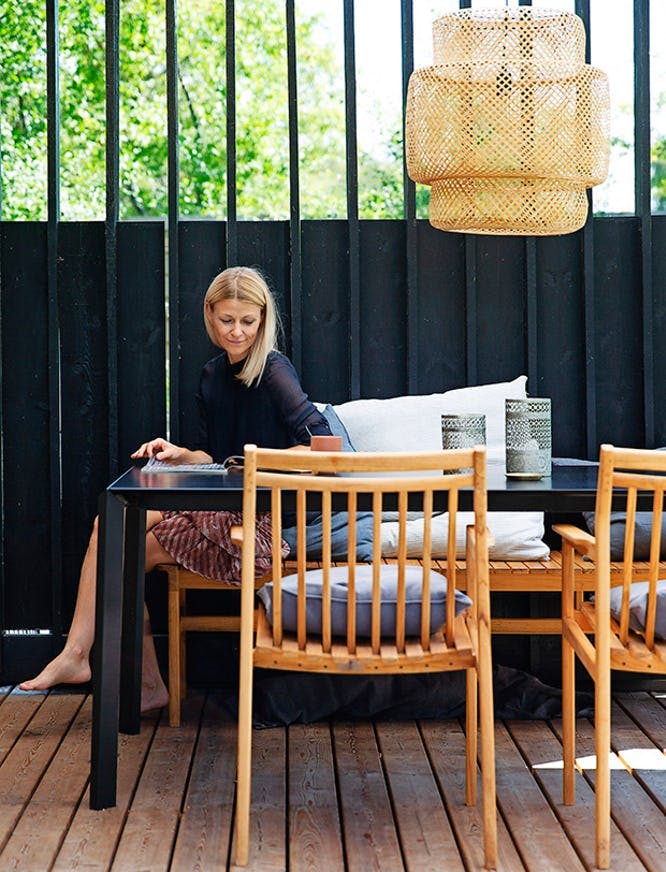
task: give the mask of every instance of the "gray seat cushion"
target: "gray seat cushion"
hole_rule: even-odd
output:
[[[331,615],[333,636],[345,636],[347,626],[348,567],[331,567]],[[383,636],[395,635],[398,565],[382,565],[381,570],[381,608],[380,631]],[[368,564],[356,564],[357,635],[361,637],[369,637],[371,633],[372,589],[372,566]],[[420,635],[422,592],[422,569],[418,566],[407,566],[405,575],[406,597],[406,636]],[[322,625],[322,595],[323,571],[318,569],[306,572],[306,626],[309,633],[320,634]],[[447,593],[447,579],[432,569],[430,575],[431,597],[431,609],[430,632],[434,633],[444,624]],[[287,632],[296,631],[297,575],[290,575],[282,579],[282,591],[283,627]],[[268,619],[272,622],[273,583],[269,583],[257,591],[266,608]],[[455,613],[459,614],[471,605],[472,600],[461,591],[455,590]]]
[[[653,518],[652,512],[637,512],[634,533],[634,560],[644,561],[649,560],[650,554],[652,524]],[[621,562],[624,558],[624,544],[626,528],[626,514],[622,512],[610,512],[610,528],[611,560]],[[666,560],[666,514],[662,520],[660,558]],[[583,514],[590,533],[594,536],[595,526],[595,512],[585,512]]]

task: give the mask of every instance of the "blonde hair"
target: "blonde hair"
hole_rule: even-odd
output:
[[[254,342],[251,347],[242,369],[237,377],[248,387],[260,381],[270,352],[278,349],[278,335],[280,328],[279,314],[272,294],[265,279],[257,269],[246,267],[231,267],[218,274],[213,280],[207,290],[204,301],[204,322],[209,338],[218,347],[212,324],[212,309],[217,302],[231,299],[249,303],[258,306],[261,311],[261,322]]]

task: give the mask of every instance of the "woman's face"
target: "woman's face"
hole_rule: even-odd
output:
[[[234,299],[229,299],[216,302],[212,307],[209,306],[212,328],[218,345],[226,352],[231,363],[236,363],[244,359],[249,352],[255,340],[261,324],[262,314],[260,307],[254,304]]]

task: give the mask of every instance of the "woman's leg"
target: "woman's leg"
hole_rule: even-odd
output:
[[[91,677],[89,657],[94,638],[96,577],[97,561],[98,525],[96,518],[93,530],[82,566],[73,620],[63,651],[55,658],[33,679],[19,684],[22,690],[44,690],[61,683],[86,683]],[[173,562],[173,558],[161,547],[153,535],[149,531],[146,538],[146,572],[161,562]],[[149,643],[144,638],[144,670],[148,667],[149,683],[154,689],[148,695],[155,696],[155,689],[159,690],[155,672],[159,675],[152,636],[149,636]],[[162,519],[161,513],[148,511],[146,525],[149,530]],[[151,630],[146,611],[144,618],[144,632]]]
[[[159,669],[148,611],[144,603],[144,621],[143,644],[141,709],[145,712],[162,707],[168,703],[169,695]],[[148,532],[146,538],[146,573],[162,563],[174,563],[174,559],[163,548],[152,533]],[[158,523],[161,518],[161,514],[159,514]]]

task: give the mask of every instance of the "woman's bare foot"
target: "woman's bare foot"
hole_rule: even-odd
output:
[[[157,677],[151,676],[151,680],[144,677],[142,681],[141,700],[141,713],[143,714],[163,707],[168,704],[169,697],[167,689],[159,674]]]
[[[21,690],[46,690],[61,683],[72,684],[79,684],[88,682],[91,677],[91,673],[88,656],[78,646],[66,646],[60,654],[51,661],[47,665],[35,678],[22,682],[19,686]]]

